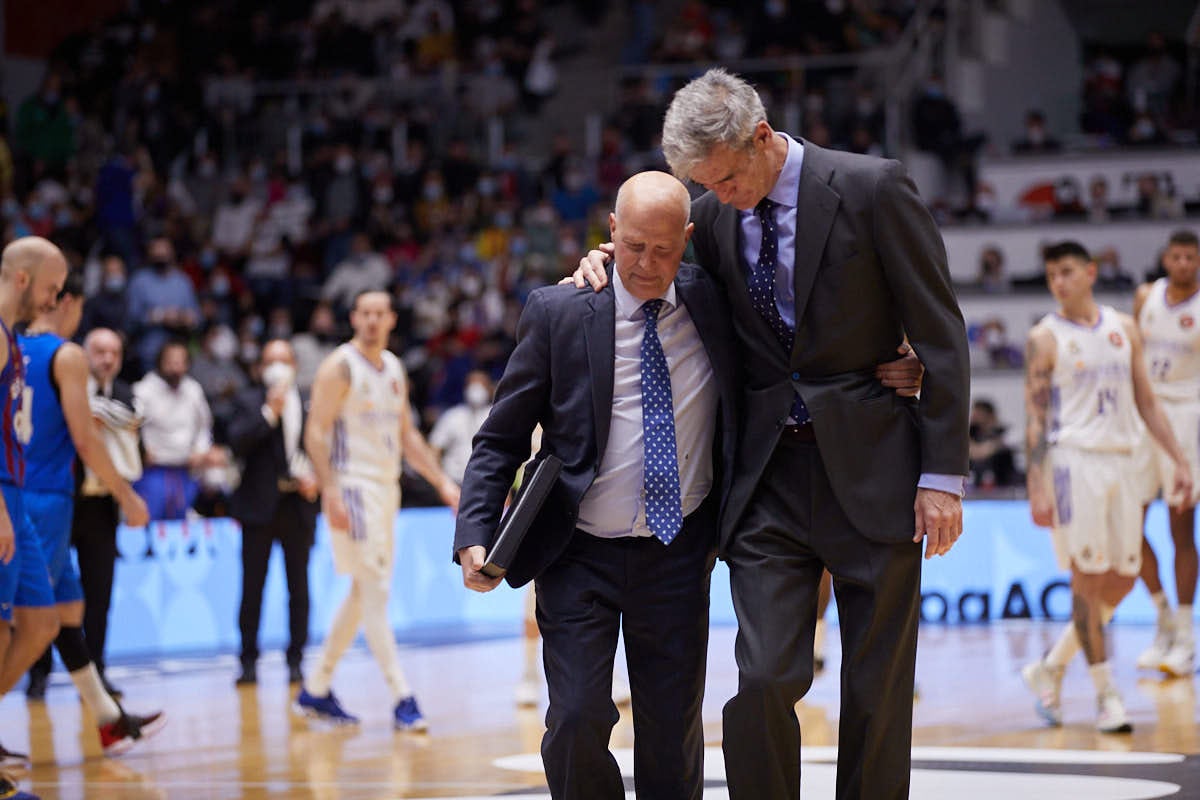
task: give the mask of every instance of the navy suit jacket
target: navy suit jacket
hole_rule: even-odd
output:
[[[229,426],[230,445],[235,455],[243,462],[242,479],[230,502],[231,516],[243,524],[260,525],[269,523],[274,517],[281,496],[277,481],[291,477],[286,453],[282,422],[273,427],[266,421],[261,411],[266,399],[266,389],[259,383],[243,390],[236,399],[236,413]],[[316,519],[318,503],[301,500],[301,518],[304,528],[300,533],[312,539]],[[302,393],[302,427],[300,437],[301,447],[303,442],[303,427],[307,421],[308,397]]]
[[[519,466],[530,456],[530,438],[538,423],[543,427],[542,446],[534,461],[553,453],[564,462],[559,480],[528,533],[506,577],[515,588],[535,578],[564,552],[575,530],[579,505],[597,474],[607,442],[611,417],[615,352],[615,303],[611,283],[600,293],[567,285],[538,288],[530,296],[518,325],[517,344],[498,385],[493,409],[476,436],[463,482],[454,543],[455,550],[474,545],[491,546],[505,500]],[[731,485],[741,399],[729,309],[715,279],[691,264],[682,264],[674,282],[678,296],[692,318],[710,360],[719,395],[719,417],[714,440],[714,488],[721,502],[704,507],[723,506]]]

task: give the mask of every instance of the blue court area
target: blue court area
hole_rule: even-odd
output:
[[[123,528],[118,533],[119,549],[108,644],[108,661],[237,651],[237,617],[241,591],[240,528],[232,520],[212,519],[186,522],[154,523],[148,530]],[[949,556],[924,562],[922,615],[929,624],[983,623],[1007,618],[1066,619],[1071,606],[1065,574],[1056,568],[1048,531],[1032,525],[1024,501],[979,501],[966,503],[965,533]],[[523,595],[505,585],[486,596],[463,589],[459,567],[450,561],[454,519],[446,508],[402,510],[396,521],[396,567],[389,615],[401,640],[417,643],[515,635],[521,630]],[[314,639],[323,635],[348,582],[334,573],[326,528],[320,523],[310,565],[311,627]],[[264,595],[261,641],[264,651],[285,645],[287,636],[286,590],[281,552],[275,548]],[[726,569],[718,562],[712,585],[712,622],[718,626],[735,623]],[[1154,616],[1147,592],[1139,585],[1117,612],[1118,623],[1153,623]],[[1148,525],[1152,542],[1164,565],[1169,565],[1172,552],[1163,505],[1153,505]],[[1172,594],[1173,579],[1163,581]]]

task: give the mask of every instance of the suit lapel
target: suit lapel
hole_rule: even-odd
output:
[[[592,399],[598,457],[604,453],[609,433],[613,398],[613,375],[615,360],[615,302],[611,284],[599,293],[594,293],[588,300],[589,309],[583,317],[583,327],[592,391]]]
[[[675,281],[676,290],[682,303],[686,307],[707,354],[717,383],[722,403],[731,408],[734,398],[726,395],[726,388],[733,386],[731,373],[732,365],[727,363],[723,356],[725,352],[717,338],[717,334],[711,325],[705,324],[705,320],[712,319],[719,313],[713,306],[709,294],[701,289],[697,282],[678,276]]]
[[[797,203],[797,228],[795,244],[794,273],[795,317],[798,329],[805,312],[821,259],[840,201],[840,196],[828,185],[834,174],[826,161],[823,149],[803,140],[804,152]],[[797,336],[793,346],[793,356],[801,344]]]

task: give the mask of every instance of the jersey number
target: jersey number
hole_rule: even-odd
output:
[[[1109,413],[1113,413],[1117,410],[1118,402],[1118,394],[1116,389],[1103,389],[1098,392],[1098,415],[1104,415]]]
[[[1157,382],[1162,382],[1166,380],[1171,367],[1171,362],[1169,358],[1158,358],[1150,360],[1149,369],[1151,379]]]
[[[13,428],[17,439],[22,445],[26,445],[31,441],[33,430],[32,416],[33,400],[33,388],[27,385],[22,389],[20,410],[14,415]]]

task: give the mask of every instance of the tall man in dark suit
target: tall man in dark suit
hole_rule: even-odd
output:
[[[259,361],[260,382],[244,390],[237,399],[235,414],[229,428],[231,448],[243,464],[242,480],[231,501],[231,514],[242,526],[243,581],[239,623],[241,638],[241,671],[237,685],[255,684],[257,679],[258,635],[264,586],[273,543],[278,540],[283,552],[289,597],[289,643],[286,654],[290,683],[302,681],[301,662],[308,634],[309,614],[308,562],[314,538],[318,491],[314,474],[301,445],[305,417],[304,402],[295,382],[295,356],[287,340],[272,340],[264,346]]]
[[[721,284],[730,299],[745,385],[742,434],[735,476],[722,524],[722,552],[729,562],[738,631],[739,692],[724,708],[724,748],[731,798],[751,800],[799,798],[800,732],[793,706],[811,686],[816,608],[822,567],[833,573],[843,647],[837,798],[887,800],[908,797],[914,672],[920,592],[920,540],[926,539],[925,557],[946,553],[961,533],[961,492],[967,471],[969,374],[965,328],[951,286],[940,234],[899,162],[827,150],[771,129],[756,91],[743,80],[715,68],[678,91],[664,119],[663,151],[674,173],[709,189],[692,207],[696,260]],[[926,369],[920,401],[893,396],[877,379],[875,365],[894,351],[906,335]],[[603,284],[593,265],[579,276]]]
[[[468,588],[487,592],[499,583],[479,573],[517,467],[528,457],[530,436],[539,422],[544,429],[539,458],[554,453],[565,463],[558,484],[525,539],[507,576],[514,587],[534,579],[550,701],[542,754],[553,798],[624,798],[621,774],[607,744],[618,714],[610,695],[618,630],[624,630],[635,731],[635,784],[638,795],[663,800],[699,800],[702,792],[703,733],[700,716],[708,632],[709,582],[716,551],[719,515],[732,475],[738,396],[727,309],[715,282],[701,270],[679,263],[692,228],[688,221],[690,201],[685,186],[667,174],[651,172],[634,176],[620,189],[610,223],[617,256],[612,288],[598,294],[564,286],[537,289],[530,297],[519,324],[518,343],[497,389],[494,407],[478,433],[463,483],[454,547]]]

